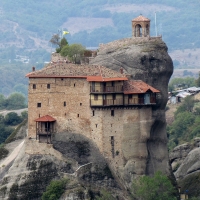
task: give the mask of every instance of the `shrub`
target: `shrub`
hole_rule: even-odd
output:
[[[47,186],[46,190],[43,194],[42,196],[42,200],[59,200],[59,199],[64,192],[65,191],[65,187],[68,182],[68,180],[64,179],[60,180],[52,180],[48,186]]]
[[[96,197],[96,200],[114,200],[115,199],[112,195],[112,194],[105,190],[101,190],[103,191],[100,191],[100,197]]]

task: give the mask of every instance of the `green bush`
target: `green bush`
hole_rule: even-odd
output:
[[[100,191],[100,197],[96,197],[95,200],[115,200],[115,199],[112,195],[112,194],[105,190],[101,190],[103,191]]]
[[[68,182],[68,180],[64,179],[60,180],[52,180],[48,186],[47,186],[46,190],[43,194],[42,196],[42,200],[59,200],[59,199],[64,192],[65,190],[66,185]]]

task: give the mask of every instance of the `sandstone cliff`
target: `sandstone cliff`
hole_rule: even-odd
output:
[[[143,130],[141,128],[139,143],[145,143],[145,147],[142,144],[139,148],[138,152],[143,152],[146,147],[148,155],[144,160],[138,156],[138,163],[142,160],[144,169],[143,174],[151,175],[152,174],[159,170],[169,175],[171,174],[170,170],[167,146],[166,125],[165,112],[165,108],[168,97],[168,82],[173,70],[173,63],[167,51],[167,47],[161,38],[128,38],[101,45],[97,56],[89,63],[94,64],[102,65],[112,69],[120,71],[121,67],[125,73],[129,74],[131,79],[142,80],[152,86],[161,91],[160,95],[158,97],[157,105],[152,108],[152,123],[149,124],[149,133],[148,137],[144,139],[142,135]],[[142,170],[133,168],[134,159],[135,155],[131,157],[132,152],[129,152],[130,158],[127,162],[123,170],[127,174],[140,174]],[[124,176],[124,177],[127,182],[131,181]]]
[[[81,135],[68,133],[68,137],[66,138],[66,133],[61,133],[54,138],[54,144],[39,143],[37,141],[27,138],[18,137],[26,134],[27,123],[21,127],[21,128],[16,136],[13,138],[13,142],[9,143],[5,146],[10,152],[10,153],[6,159],[0,161],[0,199],[32,199],[37,200],[41,199],[42,194],[45,190],[46,186],[54,179],[60,179],[65,178],[69,180],[66,190],[61,199],[70,200],[91,199],[91,196],[95,196],[99,194],[99,191],[105,188],[115,195],[115,197],[121,199],[126,199],[126,198],[112,174],[105,160],[101,155],[96,146]],[[15,151],[17,151],[17,155],[15,155]]]
[[[188,191],[188,195],[191,196],[200,196],[200,190],[199,192],[200,182],[200,178],[199,180],[200,172],[200,161],[199,163],[200,155],[200,138],[195,138],[193,142],[194,143],[186,143],[178,146],[174,148],[172,152],[170,154],[170,158],[172,165],[173,170],[179,186],[181,189],[181,193],[185,193],[186,189]]]

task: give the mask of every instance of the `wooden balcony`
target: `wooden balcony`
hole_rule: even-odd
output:
[[[122,93],[123,91],[123,86],[121,85],[117,85],[119,86],[104,86],[106,87],[102,86],[94,86],[96,87],[91,86],[90,88],[90,92],[93,93]]]
[[[99,107],[114,106],[123,106],[123,98],[118,98],[114,100],[113,99],[109,99],[103,100],[101,102],[93,100],[90,101],[90,105],[93,107]]]
[[[145,103],[145,99],[143,98],[134,98],[128,99],[126,102],[125,100],[125,105],[145,105],[152,104],[156,104],[156,98],[155,97],[151,97],[150,100],[150,102],[149,103]]]
[[[54,131],[53,129],[48,129],[48,130],[45,128],[37,128],[36,131],[37,135],[46,135],[50,136],[51,135],[55,132]]]

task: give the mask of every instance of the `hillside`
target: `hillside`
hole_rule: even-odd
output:
[[[151,21],[151,36],[155,36],[155,11],[156,13],[156,22],[157,34],[162,36],[168,46],[169,52],[174,62],[175,67],[187,69],[194,68],[199,68],[199,51],[200,45],[198,33],[200,29],[200,22],[197,20],[200,16],[198,9],[200,5],[198,1],[191,0],[189,3],[182,0],[176,1],[168,0],[167,2],[163,0],[159,1],[159,3],[155,0],[149,0],[147,4],[145,0],[138,0],[133,2],[132,0],[117,0],[113,1],[105,0],[99,0],[94,2],[91,0],[76,1],[58,0],[43,0],[39,3],[33,0],[28,1],[20,0],[16,2],[9,0],[2,0],[0,7],[0,17],[1,21],[0,28],[0,84],[1,86],[0,93],[7,95],[14,91],[19,91],[26,95],[27,85],[27,81],[24,77],[33,65],[38,69],[43,67],[44,63],[50,61],[50,52],[54,51],[55,47],[50,44],[49,41],[53,34],[57,33],[61,34],[62,30],[67,30],[71,33],[65,36],[70,44],[75,43],[80,43],[87,47],[91,47],[98,48],[100,43],[107,43],[114,40],[131,37],[131,20],[141,14],[148,17]]]

